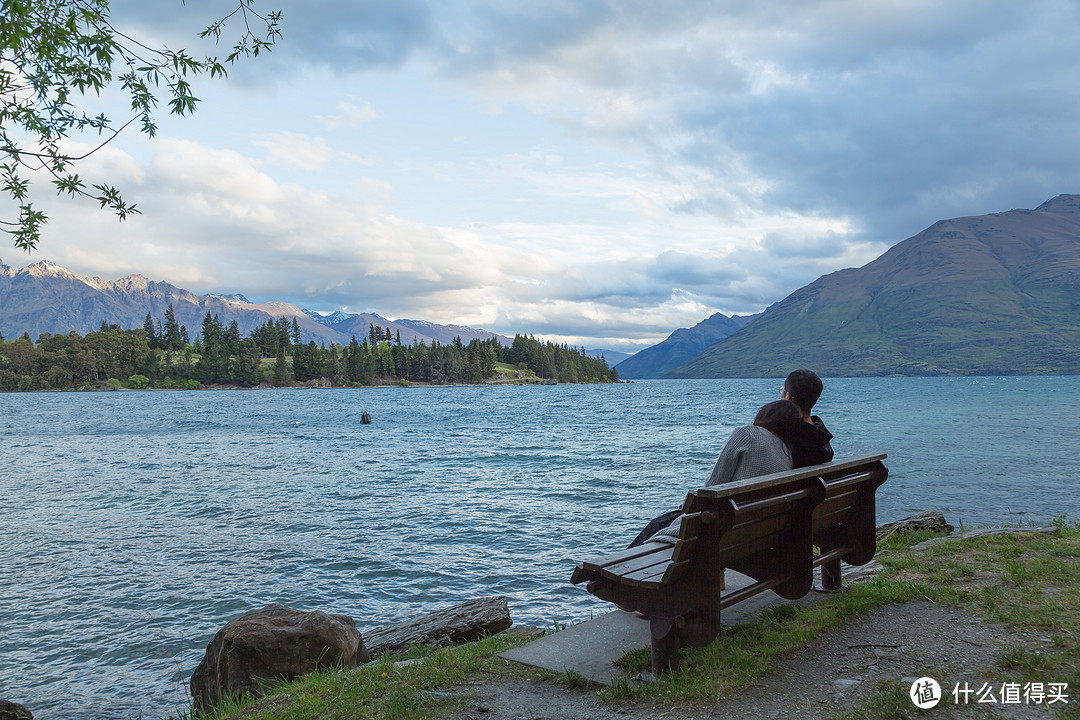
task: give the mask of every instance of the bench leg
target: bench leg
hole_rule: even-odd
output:
[[[678,631],[674,619],[653,617],[650,621],[652,670],[653,674],[657,676],[668,670],[676,671],[679,667],[678,642]]]
[[[837,592],[842,588],[841,571],[841,562],[838,558],[821,564],[821,584],[813,589],[819,592]]]

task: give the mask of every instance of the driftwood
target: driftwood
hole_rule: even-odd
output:
[[[385,652],[396,653],[402,652],[412,645],[421,645],[435,647],[466,643],[488,635],[499,633],[512,625],[505,596],[498,596],[473,600],[456,606],[424,614],[402,623],[375,628],[364,632],[364,644],[372,656]]]
[[[876,539],[878,543],[884,542],[893,535],[923,530],[930,530],[947,535],[953,532],[954,527],[947,523],[942,513],[937,511],[926,511],[916,515],[897,521],[884,524],[876,528]]]

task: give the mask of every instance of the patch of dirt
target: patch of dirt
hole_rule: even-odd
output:
[[[994,668],[1003,651],[1016,647],[1035,648],[1041,640],[985,622],[965,611],[923,601],[877,608],[846,627],[824,633],[774,672],[731,696],[693,705],[665,706],[642,703],[627,705],[600,702],[594,685],[576,689],[548,682],[494,677],[452,690],[469,698],[466,709],[449,716],[454,720],[635,720],[654,717],[669,720],[718,720],[722,718],[824,718],[851,710],[883,684],[895,684],[908,691],[914,678],[930,675],[940,683],[944,697],[934,717],[1048,719],[1055,715],[1046,705],[1003,704],[998,696],[1002,682],[1021,682]],[[998,702],[979,704],[973,694],[969,705],[956,705],[952,693],[954,685],[966,683],[975,692],[990,682]]]

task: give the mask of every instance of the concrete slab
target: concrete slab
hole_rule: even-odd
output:
[[[597,683],[611,685],[615,679],[626,674],[612,663],[628,651],[651,646],[649,621],[632,613],[617,610],[500,653],[501,657],[528,665],[560,672],[572,671]],[[818,594],[813,592],[800,601],[787,601],[767,591],[723,611],[722,616],[725,625],[733,625],[747,621],[767,607],[786,603],[811,601]],[[752,579],[744,575],[728,570],[725,579],[727,591],[737,590],[752,583]]]
[[[615,611],[566,628],[523,645],[500,653],[501,657],[528,665],[560,672],[572,671],[599,684],[611,685],[616,678],[625,675],[623,671],[612,663],[628,651],[643,647],[650,647],[650,622],[637,616],[633,612]]]

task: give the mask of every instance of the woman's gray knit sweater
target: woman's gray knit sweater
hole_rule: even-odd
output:
[[[792,458],[789,450],[783,441],[766,429],[755,425],[750,425],[735,428],[724,447],[705,486],[710,486],[792,469]],[[653,535],[647,542],[662,542],[673,544],[677,541],[678,530],[681,519],[676,519],[672,524]]]

